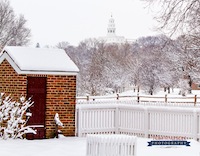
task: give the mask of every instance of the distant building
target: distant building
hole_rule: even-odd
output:
[[[116,33],[115,21],[113,17],[112,16],[111,14],[111,18],[109,20],[107,31],[107,35],[103,37],[99,37],[100,42],[101,41],[105,41],[105,42],[110,44],[115,43],[119,43],[117,44],[128,42],[132,42],[135,40],[128,40],[123,36],[117,36]]]

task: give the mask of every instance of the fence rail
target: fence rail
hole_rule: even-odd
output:
[[[118,104],[106,105],[99,104],[87,105],[81,105],[77,104],[76,112],[77,118],[76,126],[77,128],[77,136],[84,136],[87,134],[124,134],[135,135],[141,137],[150,137],[150,138],[159,136],[172,137],[184,137],[188,139],[192,138],[196,140],[200,140],[200,108],[188,107],[166,107],[161,106],[159,107],[155,106],[133,105],[122,105]]]
[[[153,96],[139,95],[125,96],[121,96],[118,94],[117,94],[113,96],[90,96],[80,97],[76,97],[77,102],[91,101],[108,100],[126,100],[128,99],[133,100],[139,103],[142,102],[157,102],[174,103],[192,103],[194,106],[199,103],[200,105],[200,97],[196,96],[198,95],[185,96],[187,97],[182,96],[176,97],[172,96],[168,96],[167,94],[163,96]]]

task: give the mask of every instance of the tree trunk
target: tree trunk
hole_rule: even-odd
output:
[[[168,92],[170,95],[170,87],[167,87]]]
[[[153,87],[150,87],[149,92],[150,95],[153,95]]]
[[[192,92],[192,80],[190,76],[191,75],[188,75],[189,83],[188,81],[189,86],[188,93],[191,94]]]

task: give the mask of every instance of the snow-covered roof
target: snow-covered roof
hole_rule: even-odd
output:
[[[8,46],[3,49],[3,50],[0,55],[0,62],[1,64],[5,58],[8,61],[18,74],[34,74],[63,75],[76,75],[79,71],[78,67],[75,64],[69,57],[64,50],[60,49],[39,48],[24,47],[12,46]]]

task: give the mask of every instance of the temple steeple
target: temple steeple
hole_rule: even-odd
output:
[[[109,19],[107,30],[107,35],[103,37],[99,37],[99,40],[102,41],[103,41],[108,44],[114,44],[112,43],[117,44],[125,43],[127,41],[124,36],[117,36],[116,34],[115,21],[112,15],[112,13]]]
[[[111,14],[111,18],[109,20],[107,31],[107,36],[116,36],[115,33],[116,29],[115,26],[114,19]]]

